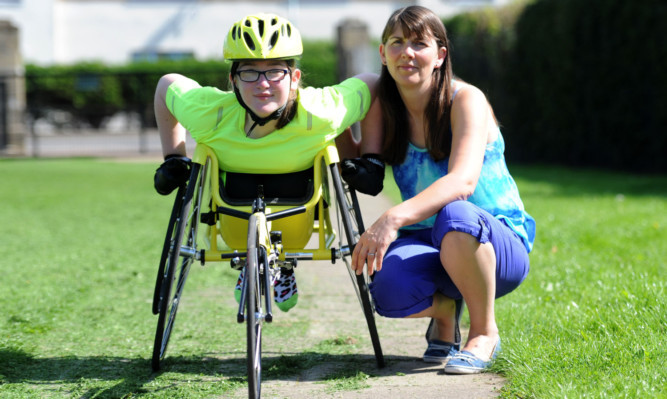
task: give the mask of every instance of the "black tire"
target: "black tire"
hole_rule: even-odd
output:
[[[202,196],[206,179],[206,169],[199,164],[193,162],[191,176],[181,202],[181,206],[168,233],[170,240],[168,254],[165,260],[160,286],[158,302],[158,321],[156,330],[152,360],[152,369],[157,372],[160,368],[160,363],[164,358],[175,320],[176,315],[190,267],[194,261],[197,252],[196,243],[197,230],[199,225],[201,208],[203,200]],[[185,247],[190,250],[186,253],[181,250]],[[180,195],[182,190],[178,190]]]
[[[261,370],[262,320],[261,316],[262,292],[262,288],[259,263],[262,258],[261,253],[261,249],[257,245],[257,230],[251,227],[248,233],[249,240],[245,275],[246,293],[246,313],[245,317],[247,330],[247,363],[248,385],[249,399],[256,399],[261,397]],[[254,225],[251,220],[250,225]],[[251,244],[251,240],[255,241]]]
[[[179,216],[182,209],[183,198],[185,194],[185,188],[179,186],[172,210],[164,242],[158,270],[154,292],[152,311],[156,316],[159,312],[162,283],[164,279],[165,266],[170,254],[173,240],[174,240],[176,221]]]
[[[363,233],[364,227],[356,194],[351,188],[347,196],[337,165],[330,165],[334,189],[339,209],[340,216],[342,220],[348,245],[351,253],[357,242],[357,237]],[[374,309],[371,300],[366,273],[355,276],[356,283],[355,287],[368,327],[378,367],[382,369],[385,365],[384,358],[376,325],[374,315]]]

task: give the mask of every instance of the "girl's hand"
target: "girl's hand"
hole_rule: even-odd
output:
[[[398,229],[397,225],[393,221],[388,211],[379,218],[360,238],[355,247],[352,257],[351,267],[357,275],[363,274],[364,264],[368,264],[368,275],[372,275],[374,270],[380,271],[382,267],[382,261],[388,247],[394,240],[397,236]]]

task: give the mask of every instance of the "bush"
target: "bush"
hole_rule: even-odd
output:
[[[336,43],[332,41],[314,41],[310,42],[304,42],[304,54],[300,62],[300,67],[303,72],[303,82],[305,86],[322,87],[329,86],[338,83],[336,73],[338,60],[336,50]]]
[[[88,124],[92,127],[99,128],[104,119],[122,111],[139,113],[145,125],[154,125],[152,105],[155,86],[160,76],[170,72],[180,72],[192,77],[204,84],[222,84],[227,75],[226,66],[221,62],[210,61],[206,62],[191,61],[168,61],[157,63],[138,63],[111,67],[96,63],[82,63],[69,66],[42,67],[31,65],[26,65],[26,83],[28,111],[35,118],[40,118],[50,111],[57,110],[69,112],[78,122]]]
[[[667,123],[667,76],[663,73],[667,68],[667,47],[663,43],[661,23],[667,18],[667,3],[660,0],[646,0],[635,2],[620,0],[543,0],[515,3],[505,8],[463,14],[444,21],[450,34],[454,68],[457,75],[485,90],[507,135],[508,160],[536,162],[637,171],[667,172],[667,136],[662,132]]]
[[[506,71],[506,66],[512,54],[513,46],[516,40],[514,26],[516,21],[524,7],[524,2],[516,2],[509,6],[497,9],[487,8],[479,11],[460,14],[443,21],[447,29],[450,40],[450,55],[452,60],[454,72],[457,77],[476,86],[485,92],[494,108],[497,117],[502,121],[509,112],[510,107],[508,103],[511,96],[506,92],[507,86],[502,78]]]
[[[662,23],[667,17],[667,4],[660,0],[629,2],[622,0],[545,0],[528,7],[517,25],[516,59],[509,75],[516,81],[521,81],[516,93],[522,108],[512,119],[517,124],[517,134],[528,146],[521,156],[529,161],[538,154],[548,161],[581,166],[594,166],[641,171],[667,171],[666,142],[663,130],[667,122],[667,79],[663,72],[667,67],[667,48],[662,44],[664,33]]]
[[[94,127],[98,127],[105,116],[114,113],[123,108],[124,100],[122,94],[122,89],[113,75],[109,75],[102,64],[84,63],[69,67],[61,66],[49,67],[26,66],[26,85],[28,106],[31,113],[37,117],[42,116],[46,111],[55,109],[67,111],[75,115],[85,115],[84,119]]]

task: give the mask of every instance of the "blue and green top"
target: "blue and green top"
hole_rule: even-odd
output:
[[[535,221],[525,210],[517,186],[506,165],[504,156],[505,144],[499,129],[496,141],[487,144],[481,172],[474,192],[467,200],[483,209],[502,221],[520,237],[530,253],[535,239]],[[448,164],[449,158],[436,162],[430,155],[426,149],[422,149],[410,143],[407,152],[405,160],[402,164],[393,166],[393,174],[404,201],[413,197],[440,178],[448,173]],[[433,216],[421,222],[403,228],[405,229],[420,229],[433,227],[437,215]]]

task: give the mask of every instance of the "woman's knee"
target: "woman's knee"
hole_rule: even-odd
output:
[[[455,231],[450,231],[444,235],[441,244],[440,256],[443,266],[447,271],[451,263],[459,263],[463,262],[470,263],[474,262],[483,265],[488,265],[489,268],[494,268],[496,262],[495,251],[493,246],[490,242],[482,243],[475,237],[467,232]]]

